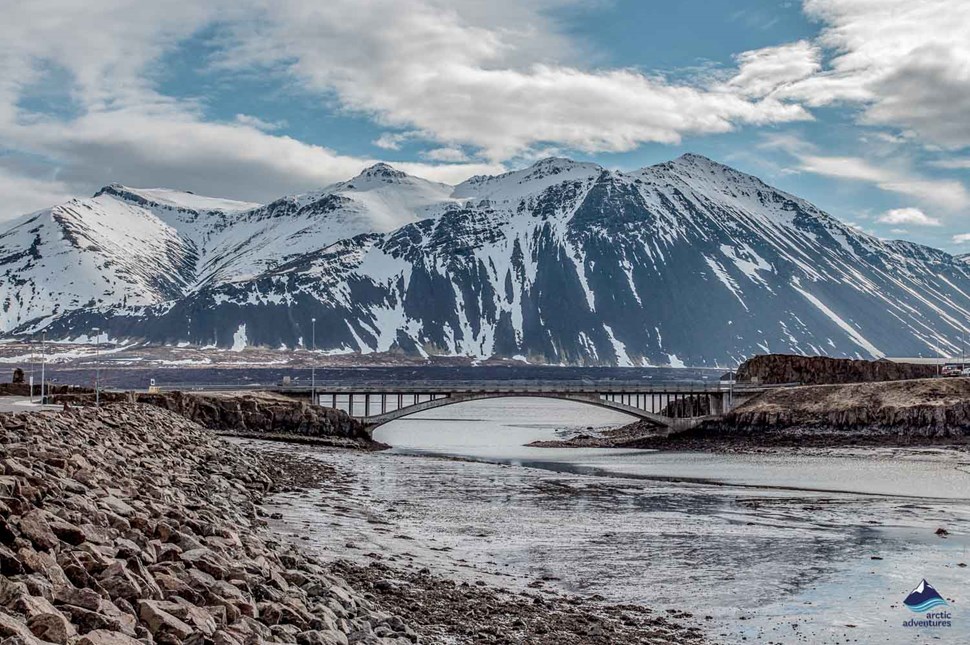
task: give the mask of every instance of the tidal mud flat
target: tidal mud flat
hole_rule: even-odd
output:
[[[939,642],[961,643],[962,631],[915,633],[900,628],[910,614],[900,602],[925,577],[944,593],[964,623],[970,520],[970,462],[965,453],[934,449],[773,449],[750,453],[688,453],[635,450],[547,449],[525,447],[521,444],[565,430],[581,431],[603,419],[601,411],[536,400],[471,404],[387,428],[378,438],[399,447],[382,453],[298,449],[348,475],[338,488],[294,491],[273,497],[276,531],[294,541],[370,569],[386,565],[416,574],[425,569],[475,587],[477,582],[511,590],[581,597],[605,606],[647,606],[657,615],[699,626],[707,639],[722,643]],[[280,444],[263,444],[268,451],[291,450]]]
[[[102,408],[0,415],[0,571],[0,637],[11,644],[106,645],[197,644],[230,645],[271,642],[323,645],[359,643],[665,643],[704,642],[695,628],[674,617],[659,616],[641,607],[602,607],[591,601],[547,596],[538,592],[514,594],[483,584],[467,585],[427,571],[409,572],[384,563],[363,567],[339,562],[339,553],[311,553],[301,545],[285,540],[266,525],[270,495],[306,494],[309,486],[338,491],[343,485],[336,466],[308,459],[298,451],[257,451],[230,443],[175,413],[145,404],[113,404]]]

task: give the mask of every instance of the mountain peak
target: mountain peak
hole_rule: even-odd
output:
[[[592,162],[586,162],[576,161],[568,158],[551,156],[539,160],[523,171],[530,175],[535,175],[544,176],[579,170],[587,171],[590,170],[602,170],[602,167]]]
[[[396,169],[384,162],[378,162],[366,168],[353,179],[375,179],[388,182],[404,179],[410,177],[404,172]]]
[[[712,159],[700,154],[691,152],[687,152],[678,157],[675,161],[680,161],[688,163],[700,163],[717,164]]]
[[[697,186],[724,183],[732,185],[751,183],[760,187],[772,188],[755,176],[738,170],[732,167],[696,153],[685,153],[675,159],[644,168],[640,172],[641,176],[655,176],[665,179],[669,179],[673,176]]]
[[[208,197],[196,194],[190,191],[182,191],[159,188],[134,188],[118,183],[111,183],[100,189],[93,195],[92,200],[102,196],[107,196],[147,208],[158,207],[187,210],[199,212],[211,211],[238,212],[255,208],[258,204],[228,199]]]
[[[598,176],[603,170],[601,166],[591,162],[581,162],[561,157],[548,157],[534,162],[531,166],[497,175],[480,175],[472,177],[455,187],[452,198],[481,198],[501,200],[516,200],[530,194],[537,194],[549,187],[564,181],[575,180],[583,180]]]
[[[571,167],[580,164],[584,162],[578,162],[569,158],[563,157],[550,156],[538,160],[532,164],[532,167],[542,167],[546,168],[557,167]]]
[[[710,158],[700,154],[688,152],[667,163],[672,165],[684,167],[690,167],[712,171],[729,171],[738,172],[732,167],[716,161]]]

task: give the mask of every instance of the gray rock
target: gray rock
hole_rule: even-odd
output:
[[[76,645],[146,645],[132,637],[122,633],[113,631],[99,629],[88,632],[77,641]]]
[[[192,627],[164,609],[171,605],[162,601],[153,601],[149,600],[138,602],[138,615],[141,620],[156,639],[162,636],[170,636],[183,641],[194,631]]]
[[[344,634],[335,630],[310,630],[299,633],[296,638],[298,645],[348,645],[348,637]]]
[[[66,585],[61,585],[54,588],[54,603],[72,605],[92,611],[96,611],[100,608],[102,600],[101,595],[90,589],[79,589]]]
[[[55,535],[45,517],[44,512],[36,509],[21,517],[19,524],[19,528],[22,534],[34,544],[37,548],[48,551],[53,549],[60,543],[56,535]]]
[[[65,645],[69,639],[76,635],[76,630],[63,614],[56,612],[49,613],[43,613],[32,616],[27,623],[29,630],[39,639],[61,645]]]

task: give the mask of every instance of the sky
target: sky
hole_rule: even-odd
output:
[[[347,179],[375,161],[386,161],[407,172],[445,183],[526,166],[548,155],[590,160],[612,169],[631,170],[695,151],[811,201],[833,215],[875,236],[913,240],[959,254],[970,250],[970,3],[963,0],[380,0],[91,0],[0,0],[0,221],[84,195],[108,183],[187,190],[206,195],[262,202]]]

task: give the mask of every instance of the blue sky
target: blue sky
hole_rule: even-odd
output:
[[[473,174],[502,172],[553,154],[595,161],[609,168],[634,169],[695,151],[760,177],[877,236],[915,240],[955,252],[970,251],[970,5],[958,0],[679,1],[633,0],[397,0],[279,0],[214,0],[203,5],[187,0],[167,0],[150,6],[134,0],[41,0],[12,6],[0,37],[0,219],[92,192],[113,181],[141,187],[162,186],[257,202],[343,180],[379,159],[415,174],[453,183]]]

